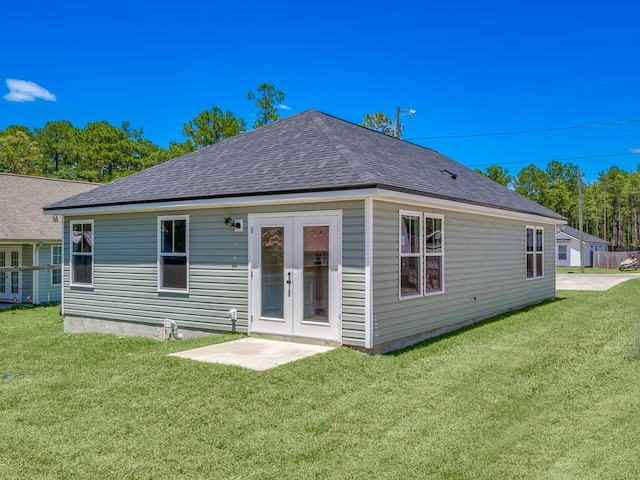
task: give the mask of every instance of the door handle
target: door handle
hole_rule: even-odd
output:
[[[288,272],[288,280],[285,282],[289,285],[293,284],[292,283],[291,276],[291,272]]]

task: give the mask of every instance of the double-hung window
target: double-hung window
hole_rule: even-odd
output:
[[[58,245],[52,245],[52,256],[51,263],[54,265],[62,265],[62,246]],[[62,281],[62,269],[52,269],[51,272],[51,286],[57,286],[61,285]]]
[[[71,264],[71,285],[93,286],[94,241],[94,224],[92,220],[87,221],[74,221],[70,222],[71,238],[70,246]]]
[[[401,213],[400,218],[400,296],[407,296],[422,294],[422,284],[421,280],[422,274],[421,262],[422,258],[421,223],[421,214],[409,213]]]
[[[443,222],[443,216],[427,213],[400,211],[400,263],[399,267],[400,275],[400,297],[406,297],[439,293],[443,292],[444,287],[443,268],[444,243]]]
[[[525,239],[526,249],[525,253],[526,259],[526,278],[531,279],[543,277],[544,251],[543,247],[544,243],[544,231],[543,227],[531,226],[526,226],[526,234]]]
[[[158,217],[158,290],[171,290],[188,291],[188,272],[189,220],[189,216],[173,216],[169,217]]]
[[[558,260],[565,261],[567,260],[567,246],[565,245],[561,246],[558,246]]]

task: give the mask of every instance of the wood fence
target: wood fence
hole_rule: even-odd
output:
[[[630,251],[628,252],[592,252],[593,256],[592,266],[600,268],[617,269],[622,261],[628,259],[632,254],[640,259],[640,251]]]
[[[48,264],[50,265],[26,266],[16,266],[0,267],[0,273],[15,272],[29,271],[42,270],[61,270],[61,264]]]

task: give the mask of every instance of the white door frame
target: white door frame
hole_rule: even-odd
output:
[[[248,329],[249,333],[257,333],[341,342],[341,316],[342,294],[341,282],[342,266],[342,210],[321,210],[306,212],[284,212],[248,215],[249,231],[249,319]],[[329,288],[328,323],[305,321],[303,313],[304,308],[303,303],[304,292],[303,277],[303,236],[304,226],[329,225],[330,229],[329,246]],[[283,318],[262,317],[260,253],[260,227],[281,226],[285,227],[284,240],[284,255],[285,261],[282,282],[286,289],[285,293],[292,301],[284,301]]]

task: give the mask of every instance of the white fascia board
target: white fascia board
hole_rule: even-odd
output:
[[[116,213],[131,213],[153,211],[162,211],[194,209],[217,207],[233,207],[284,204],[311,203],[334,201],[362,199],[377,194],[380,189],[372,188],[328,192],[310,192],[290,194],[265,195],[192,200],[145,203],[90,207],[85,207],[55,210],[44,212],[48,215],[70,215]]]
[[[46,215],[74,215],[149,212],[208,208],[217,207],[240,207],[264,205],[308,203],[349,200],[358,200],[371,197],[380,200],[418,206],[422,208],[429,207],[525,221],[549,223],[562,226],[566,221],[549,217],[506,210],[495,207],[489,207],[419,195],[372,187],[362,189],[342,190],[326,192],[306,192],[300,193],[231,197],[207,199],[159,202],[62,209],[47,211]]]
[[[564,220],[539,215],[501,209],[496,207],[490,207],[453,201],[449,200],[423,196],[412,194],[385,190],[375,199],[379,200],[416,206],[422,208],[435,208],[453,211],[504,218],[508,219],[559,225],[563,225],[568,223]]]

